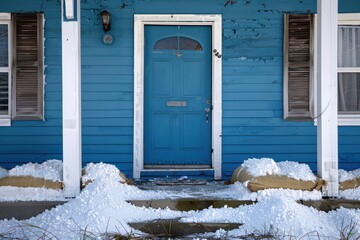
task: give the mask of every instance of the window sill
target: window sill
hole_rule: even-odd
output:
[[[360,114],[341,114],[343,115],[338,115],[338,126],[360,126]],[[317,119],[314,120],[314,125],[317,126]]]
[[[3,126],[11,126],[11,122],[10,118],[2,118],[4,119],[0,119],[0,127]]]
[[[338,115],[338,125],[341,126],[360,126],[360,114],[346,114],[341,115]]]

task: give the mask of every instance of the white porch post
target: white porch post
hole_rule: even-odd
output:
[[[80,18],[80,0],[63,0],[62,3],[62,84],[62,100],[63,122],[63,171],[64,191],[65,197],[75,197],[80,191],[81,166],[82,162],[81,120],[81,71]]]
[[[317,0],[318,12],[318,23],[317,27],[318,43],[318,67],[317,80],[318,112],[319,114],[317,130],[317,146],[318,158],[317,167],[318,173],[328,184],[323,191],[324,196],[334,197],[338,196],[338,122],[337,117],[338,113],[337,102],[337,30],[338,0]]]

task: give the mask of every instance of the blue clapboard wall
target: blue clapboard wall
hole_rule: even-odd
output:
[[[106,162],[115,164],[130,177],[132,176],[133,112],[133,14],[198,13],[207,14],[211,13],[222,14],[223,24],[223,177],[228,178],[235,167],[248,158],[272,157],[277,161],[291,160],[306,163],[316,172],[316,127],[310,122],[290,122],[282,120],[282,57],[283,13],[316,13],[316,0],[181,0],[121,0],[96,1],[82,0],[82,81],[83,151],[83,162]],[[61,39],[60,0],[1,0],[0,5],[0,12],[19,12],[40,11],[45,13],[45,61],[46,69],[45,106],[45,121],[13,121],[12,127],[0,127],[0,166],[9,168],[17,164],[31,161],[38,162],[53,158],[62,159],[61,78]],[[339,154],[340,168],[351,169],[360,167],[360,127],[339,127]],[[104,9],[111,13],[111,34],[114,38],[113,45],[105,45],[102,41],[103,32],[99,14]],[[360,12],[360,0],[339,0],[339,12]]]

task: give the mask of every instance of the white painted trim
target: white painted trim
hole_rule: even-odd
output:
[[[341,126],[359,126],[360,124],[360,114],[339,114],[338,117],[338,125]]]
[[[323,192],[324,196],[334,197],[338,197],[338,133],[337,118],[338,114],[337,99],[337,57],[338,7],[338,0],[317,0],[318,12],[317,25],[318,35],[318,76],[317,87],[318,109],[320,113],[317,123],[317,148],[318,158],[317,167],[318,173],[323,179],[327,181],[327,186],[324,187]]]
[[[149,24],[156,25],[172,25],[176,24],[187,25],[208,25],[212,26],[212,49],[216,49],[222,54],[222,19],[221,15],[203,15],[181,14],[158,14],[154,15],[136,14],[134,16],[134,134],[133,145],[133,178],[140,178],[140,174],[144,169],[144,93],[144,26]],[[222,59],[217,57],[212,54],[212,99],[213,103],[212,120],[212,146],[213,150],[212,159],[212,165],[214,172],[214,179],[221,179],[222,153]]]
[[[0,118],[0,127],[3,126],[11,126],[11,119],[9,118]]]
[[[341,13],[343,14],[338,14],[338,24],[341,25],[359,25],[360,21],[360,13]]]
[[[0,13],[0,21],[5,20],[9,20],[10,22],[11,18],[11,13]]]
[[[13,37],[12,30],[13,26],[11,23],[11,14],[9,13],[0,13],[0,24],[3,25],[7,25],[8,31],[8,67],[1,67],[0,69],[0,73],[7,73],[8,75],[8,110],[7,114],[4,114],[0,116],[3,120],[0,122],[0,126],[10,126],[11,124],[12,100],[12,67],[13,51]],[[9,123],[7,119],[9,119]]]
[[[358,67],[339,67],[338,70],[339,73],[360,73],[360,68]]]
[[[74,0],[65,0],[65,15],[67,19],[74,19],[75,15],[74,4]]]
[[[81,166],[82,162],[82,151],[81,128],[81,53],[80,18],[80,0],[77,0],[78,8],[77,17],[78,15],[77,21],[65,21],[62,18],[62,99],[63,121],[63,171],[64,191],[65,197],[75,197],[80,191]]]

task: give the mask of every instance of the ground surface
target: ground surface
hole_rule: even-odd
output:
[[[256,193],[250,192],[243,183],[237,183],[230,185],[225,185],[214,182],[190,187],[158,186],[148,187],[154,183],[137,186],[127,184],[116,167],[106,164],[92,164],[87,167],[84,179],[93,181],[84,188],[80,195],[64,204],[30,219],[20,221],[13,219],[0,221],[0,236],[4,237],[36,239],[42,238],[75,239],[85,236],[101,237],[105,233],[115,233],[125,235],[144,236],[143,233],[130,227],[128,223],[147,221],[158,219],[177,219],[184,223],[207,223],[211,222],[228,223],[239,223],[243,225],[234,230],[219,230],[214,233],[204,234],[200,237],[219,237],[236,238],[253,233],[261,234],[270,232],[274,235],[296,239],[339,239],[341,234],[354,234],[347,239],[355,239],[359,236],[360,210],[340,208],[336,210],[328,212],[319,211],[314,208],[299,204],[296,200],[318,200],[322,198],[321,193],[317,191],[300,191],[276,189],[260,191]],[[213,199],[219,198],[224,199],[247,200],[258,201],[254,204],[233,207],[226,206],[219,208],[210,207],[202,210],[194,211],[179,211],[167,209],[139,207],[130,204],[127,200],[170,199],[175,199],[179,197]],[[280,168],[275,162],[269,160],[247,161],[249,169],[259,169],[263,172],[281,172],[300,179],[311,176],[308,167],[302,165],[289,167],[286,163],[280,164]],[[21,189],[17,192],[0,186],[0,196],[6,195],[8,200],[13,193],[13,200],[18,200],[22,196]],[[345,192],[340,192],[342,197],[355,199],[360,199],[359,188]],[[48,195],[48,200],[58,200],[63,194],[59,190],[55,198],[53,193]],[[40,195],[46,197],[46,188]]]

